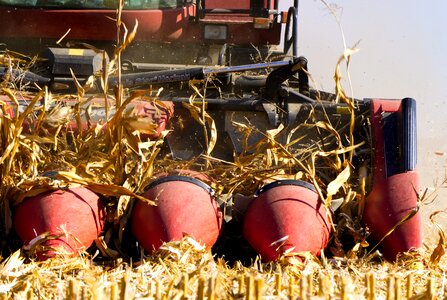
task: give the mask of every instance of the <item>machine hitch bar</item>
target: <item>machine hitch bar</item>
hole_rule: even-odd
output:
[[[307,69],[307,59],[300,57],[289,61],[277,61],[235,66],[207,67],[184,67],[176,69],[130,73],[126,73],[122,74],[120,79],[117,75],[108,77],[108,86],[113,87],[120,83],[126,88],[130,88],[144,85],[161,84],[186,81],[197,79],[198,80],[204,79],[208,75],[218,75],[234,73],[240,73],[248,71],[253,71],[265,69],[278,69],[274,72],[280,76],[270,76],[276,80],[270,80],[273,84],[282,83],[295,73]],[[39,75],[30,71],[22,71],[8,68],[0,67],[0,78],[17,82],[24,84],[36,84],[40,86],[49,85],[56,83],[68,84],[73,78],[63,78],[57,77],[51,78]],[[78,81],[82,84],[87,80],[79,77]],[[99,78],[96,83],[98,87],[102,85]]]
[[[192,80],[196,79],[200,80],[205,78],[208,75],[216,75],[268,69],[275,69],[290,66],[292,71],[296,72],[306,67],[308,61],[301,57],[296,59],[288,61],[277,61],[243,65],[223,67],[196,67],[168,70],[131,73],[121,75],[121,83],[124,87],[128,88],[142,85],[159,84]],[[119,82],[119,78],[116,76],[111,76],[108,80],[109,86],[116,86]],[[284,78],[283,81],[284,81],[289,78]]]

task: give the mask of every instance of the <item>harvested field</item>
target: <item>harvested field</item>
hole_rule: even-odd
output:
[[[26,299],[202,299],[380,299],[442,299],[446,296],[445,259],[438,264],[431,263],[428,256],[414,254],[403,257],[393,264],[385,262],[374,256],[358,259],[339,258],[323,259],[308,258],[304,263],[292,258],[285,258],[280,262],[266,264],[256,261],[250,266],[245,267],[238,263],[231,267],[227,265],[223,259],[215,259],[210,251],[205,249],[186,237],[182,242],[175,242],[167,244],[157,253],[138,262],[124,262],[120,259],[112,261],[99,261],[90,257],[56,259],[43,262],[28,262],[17,251],[1,264],[2,283],[0,289],[3,298]]]

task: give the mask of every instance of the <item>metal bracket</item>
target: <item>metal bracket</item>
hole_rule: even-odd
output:
[[[307,68],[307,59],[300,57],[295,59],[285,66],[283,66],[273,71],[268,75],[265,86],[264,98],[275,104],[273,109],[271,106],[265,107],[266,111],[269,116],[269,119],[272,125],[277,125],[280,121],[290,124],[294,121],[299,110],[299,108],[290,101],[290,90],[283,86],[283,83],[289,79],[297,73],[300,74],[300,82],[299,86],[308,92],[308,84],[307,75],[304,70]],[[313,101],[306,96],[302,95],[307,100]],[[297,98],[295,94],[301,95],[299,93],[295,93],[293,99]],[[278,115],[281,115],[280,120],[278,120]],[[302,76],[306,76],[303,79]]]
[[[295,123],[296,118],[301,108],[302,104],[300,103],[287,103],[288,108],[287,113],[287,125],[291,125]]]
[[[262,105],[268,117],[269,121],[269,123],[273,126],[277,126],[279,122],[278,117],[277,107],[275,104],[269,103],[262,103]]]
[[[303,57],[300,57],[291,61],[290,61],[288,65],[283,66],[271,72],[268,76],[266,81],[265,94],[265,98],[269,100],[277,102],[279,104],[278,98],[282,83],[283,83],[289,79],[294,75],[300,71],[307,68],[307,59]]]

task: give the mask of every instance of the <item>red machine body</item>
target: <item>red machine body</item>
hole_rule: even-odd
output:
[[[373,146],[373,182],[372,189],[367,197],[363,220],[371,231],[371,236],[376,242],[380,242],[379,247],[387,260],[395,260],[398,254],[422,246],[422,226],[421,213],[417,211],[418,202],[419,180],[416,168],[416,117],[414,100],[407,98],[400,101],[395,101],[376,99],[371,101],[371,115]]]
[[[132,28],[138,20],[138,29],[136,37],[136,41],[154,42],[161,41],[171,42],[175,41],[196,43],[204,41],[203,28],[205,24],[225,24],[228,28],[228,35],[224,42],[230,43],[264,45],[269,43],[274,44],[279,44],[280,30],[280,24],[274,24],[274,30],[256,29],[253,25],[253,18],[247,14],[229,15],[222,15],[216,14],[212,16],[206,17],[199,22],[195,22],[196,14],[196,4],[188,3],[182,6],[162,9],[127,9],[123,11],[122,20],[128,28]],[[7,6],[0,6],[0,14],[4,25],[0,30],[1,38],[36,38],[59,39],[70,30],[67,36],[69,40],[114,41],[116,37],[115,9],[66,9],[47,7],[21,7],[11,8]],[[234,2],[236,6],[242,7],[246,4],[245,9],[249,10],[248,1],[222,1],[227,8],[232,6],[230,2]]]
[[[137,5],[126,4],[121,16],[122,21],[130,31],[138,20],[138,30],[133,44],[125,55],[132,58],[138,57],[139,62],[153,62],[178,63],[188,61],[192,64],[197,57],[209,57],[213,51],[210,47],[220,47],[225,44],[232,44],[249,48],[256,46],[275,45],[280,44],[281,26],[277,10],[270,1],[216,1],[209,1],[199,1],[195,3],[188,1],[141,2]],[[111,53],[117,38],[116,29],[116,2],[111,0],[112,4],[93,2],[89,4],[78,4],[74,1],[65,3],[51,0],[39,0],[33,5],[27,5],[22,2],[0,1],[0,18],[2,22],[0,29],[0,41],[4,42],[7,48],[28,53],[34,53],[47,47],[56,47],[55,42],[65,36],[62,46],[68,43],[75,45],[79,42],[92,44],[99,48],[104,48]],[[254,10],[252,2],[258,2]]]

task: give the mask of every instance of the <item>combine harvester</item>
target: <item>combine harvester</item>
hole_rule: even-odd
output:
[[[213,78],[202,102],[216,124],[218,139],[211,156],[228,161],[244,151],[244,143],[254,145],[264,137],[261,133],[284,126],[276,141],[285,143],[298,138],[294,133],[297,127],[308,122],[310,114],[316,121],[329,119],[346,146],[357,144],[370,134],[362,153],[352,159],[352,169],[357,170],[366,162],[371,180],[367,186],[366,203],[363,212],[363,222],[387,259],[394,260],[398,254],[421,246],[421,215],[417,213],[405,222],[401,222],[417,208],[418,176],[416,170],[416,101],[410,98],[392,100],[378,99],[354,99],[350,102],[336,103],[335,95],[310,88],[305,57],[298,56],[298,0],[286,12],[278,11],[278,1],[188,0],[127,0],[121,15],[122,22],[131,27],[138,19],[138,29],[134,41],[122,54],[122,77],[111,76],[107,79],[109,88],[116,86],[120,80],[125,88],[164,87],[159,99],[163,105],[137,99],[129,104],[136,117],[148,120],[158,128],[149,138],[155,139],[165,129],[171,129],[166,138],[170,154],[174,159],[189,160],[207,152],[204,126],[198,123],[184,106],[194,94],[186,82]],[[89,44],[112,55],[116,38],[116,1],[14,0],[0,0],[0,42],[15,51],[28,54],[41,53],[42,60],[26,72],[8,68],[0,68],[3,78],[33,85],[46,86],[55,93],[68,93],[74,90],[71,70],[80,83],[85,83],[90,76],[101,71],[105,55],[82,46]],[[266,261],[273,260],[290,251],[309,251],[318,256],[325,248],[332,233],[331,211],[324,203],[314,182],[304,180],[280,180],[265,184],[253,196],[241,223],[245,238]],[[157,202],[157,206],[151,206],[142,200],[137,200],[130,221],[133,235],[149,253],[158,248],[162,242],[181,239],[185,232],[210,247],[216,242],[223,225],[223,217],[207,176],[191,170],[168,174],[159,174],[147,188],[146,197]],[[27,198],[13,209],[14,229],[26,245],[45,232],[59,236],[48,243],[73,253],[88,247],[101,232],[104,223],[103,208],[98,197],[87,188],[53,191]],[[312,127],[304,138],[290,149],[301,149],[317,143],[322,151],[331,151],[318,129]],[[233,126],[233,122],[251,124],[259,130],[247,138]],[[90,122],[105,121],[104,98],[91,100],[99,105]],[[7,96],[1,96],[11,117],[17,116],[17,108]],[[355,120],[353,136],[348,139],[351,120]],[[285,36],[284,49],[278,49],[281,35]],[[62,47],[55,42],[66,34]],[[53,252],[40,253],[42,258],[53,256]],[[73,216],[71,220],[61,219],[61,210],[64,216]],[[69,126],[75,130],[78,125],[74,120]],[[27,101],[22,100],[20,109],[25,109]],[[68,234],[60,231],[63,224]],[[67,101],[68,108],[76,103]]]

